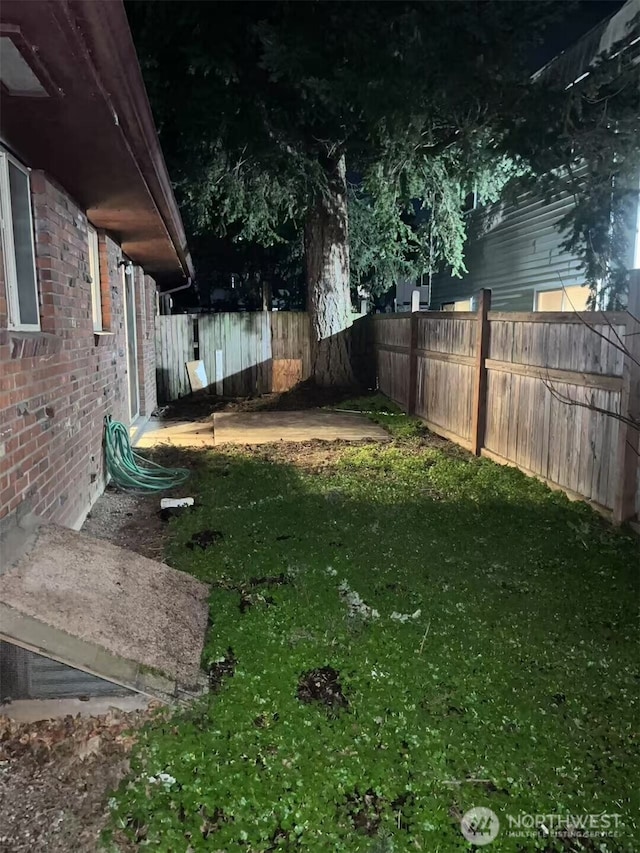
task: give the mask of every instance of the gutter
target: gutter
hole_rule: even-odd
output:
[[[120,131],[165,231],[167,238],[174,248],[177,260],[186,279],[193,280],[195,272],[187,244],[184,228],[160,145],[137,55],[122,0],[111,0],[107,2],[82,2],[67,0],[67,17],[75,19],[75,28],[82,32],[86,57],[93,71],[95,81]]]
[[[627,0],[621,8],[597,24],[575,42],[549,61],[531,76],[531,81],[535,82],[541,78],[563,83],[565,90],[571,88],[588,76],[594,63],[600,56],[609,52],[616,45],[619,49],[608,57],[612,59],[636,44],[640,39],[640,24],[637,19],[640,14],[640,0]]]
[[[168,295],[191,288],[194,283],[194,279],[189,276],[187,283],[176,287],[164,290],[159,290],[158,292],[160,296]]]

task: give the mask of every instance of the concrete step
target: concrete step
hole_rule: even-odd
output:
[[[199,668],[207,624],[209,588],[189,575],[87,534],[52,525],[42,525],[31,531],[20,554],[6,558],[0,570],[0,638],[136,691],[170,701],[201,693],[207,680]]]

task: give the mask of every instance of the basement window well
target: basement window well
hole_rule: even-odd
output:
[[[119,685],[7,642],[0,642],[0,712],[11,716],[11,703],[16,700],[85,698],[134,695],[133,691]]]

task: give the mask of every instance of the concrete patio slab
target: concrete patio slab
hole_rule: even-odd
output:
[[[135,438],[135,446],[139,448],[149,448],[164,444],[180,447],[194,447],[205,448],[214,446],[213,421],[165,421],[157,419],[150,419]]]
[[[328,441],[342,440],[349,441],[357,441],[367,439],[386,441],[390,439],[389,434],[381,427],[375,424],[364,415],[321,410],[306,410],[304,411],[258,412],[227,412],[214,414],[214,431],[215,445],[230,444],[256,444],[286,442],[302,442],[317,439]]]
[[[62,527],[43,525],[36,532],[26,552],[0,572],[0,638],[131,689],[167,700],[199,692],[204,683],[200,660],[207,624],[209,588],[188,575],[102,540]]]

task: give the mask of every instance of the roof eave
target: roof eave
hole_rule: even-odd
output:
[[[83,35],[104,96],[110,104],[124,136],[171,240],[186,278],[193,278],[194,270],[183,225],[160,144],[133,40],[122,0],[112,0],[106,3],[88,3],[83,0],[70,0],[69,6],[75,18],[83,27]]]

